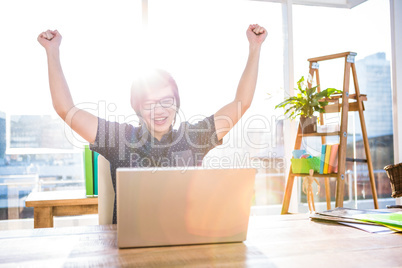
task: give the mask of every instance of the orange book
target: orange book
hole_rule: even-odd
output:
[[[337,150],[336,158],[335,159],[334,171],[332,172],[337,173],[338,173],[338,157],[339,153],[338,152],[339,150]],[[339,149],[339,145],[338,144],[338,149]]]
[[[335,168],[337,171],[337,159],[339,144],[334,144],[331,146],[331,150],[329,160],[328,173],[336,173]]]

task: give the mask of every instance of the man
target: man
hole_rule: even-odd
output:
[[[249,26],[246,33],[249,43],[249,57],[244,71],[241,77],[234,100],[220,109],[214,114],[195,124],[182,123],[177,131],[172,126],[175,121],[177,112],[180,107],[180,99],[177,86],[170,74],[162,70],[157,70],[151,75],[140,77],[134,81],[131,92],[131,105],[140,119],[141,125],[136,127],[130,125],[107,121],[75,106],[60,63],[60,46],[62,37],[57,30],[42,32],[38,37],[38,41],[46,50],[48,64],[49,82],[53,106],[58,115],[77,133],[91,144],[91,149],[101,154],[110,162],[113,186],[116,193],[116,168],[121,167],[152,167],[175,166],[189,166],[200,165],[207,152],[221,143],[223,138],[238,121],[251,104],[256,86],[261,46],[267,35],[266,29],[256,24]],[[116,223],[116,199],[115,201],[113,223]]]

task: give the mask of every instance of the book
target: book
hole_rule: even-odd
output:
[[[320,161],[320,169],[319,173],[322,174],[323,174],[324,166],[325,154],[326,150],[326,146],[324,143],[322,146]]]
[[[333,171],[334,173],[338,173],[338,161],[339,149],[339,145],[338,143],[338,148],[336,156],[334,161],[335,161],[334,169]]]
[[[345,225],[356,228],[369,232],[374,233],[382,233],[380,234],[389,233],[393,233],[397,231],[397,230],[389,228],[389,227],[379,224],[370,222],[363,222],[357,219],[351,218],[347,218],[335,216],[322,215],[322,214],[317,213],[315,214],[310,215],[310,219],[314,221],[327,222],[331,222],[340,224]]]
[[[86,195],[89,196],[93,196],[94,194],[93,181],[93,159],[92,152],[89,148],[89,145],[85,145],[84,148],[84,171],[85,179]]]
[[[392,213],[382,213],[362,214],[356,215],[355,218],[359,220],[364,221],[375,223],[387,226],[391,228],[400,229],[398,230],[402,231],[402,213],[398,212],[394,212]]]
[[[362,209],[338,208],[321,212],[309,217],[313,220],[332,221],[344,224],[354,224],[358,223],[361,227],[353,226],[354,227],[364,229],[362,226],[369,224],[370,225],[379,225],[390,229],[394,232],[402,232],[402,212],[383,211]],[[376,232],[382,233],[386,232],[385,228],[384,230],[377,230]]]
[[[332,146],[328,144],[326,146],[326,150],[324,162],[324,169],[323,174],[328,174],[328,167],[330,155],[331,149]]]
[[[93,175],[94,181],[93,179],[94,187],[94,195],[97,196],[98,194],[98,159],[99,153],[95,152],[93,152],[93,163],[94,177]]]
[[[335,173],[335,166],[337,166],[337,156],[338,152],[339,144],[334,144],[331,146],[331,150],[329,160],[328,173]]]

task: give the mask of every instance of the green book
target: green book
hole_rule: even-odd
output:
[[[98,194],[98,159],[99,153],[95,152],[93,152],[93,162],[94,178],[94,195],[97,196]]]
[[[398,212],[394,212],[396,213],[391,213],[371,214],[366,214],[356,215],[356,218],[360,220],[367,221],[371,222],[388,226],[395,227],[402,231],[402,213]]]
[[[324,165],[326,150],[326,146],[324,143],[322,146],[320,161],[320,169],[319,173],[322,174],[323,174],[324,170]]]
[[[93,184],[94,186],[93,179],[93,161],[92,152],[89,148],[89,145],[85,145],[84,148],[84,165],[85,177],[86,195],[89,196],[93,196],[94,194],[94,189]]]

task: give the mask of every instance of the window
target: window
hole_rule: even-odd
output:
[[[35,39],[40,32],[47,29],[58,29],[63,36],[61,51],[62,66],[76,104],[101,117],[116,121],[134,114],[129,101],[132,74],[140,67],[148,65],[161,67],[171,72],[178,83],[182,101],[183,120],[195,121],[201,116],[211,115],[234,98],[238,82],[245,66],[248,52],[248,43],[245,32],[250,23],[259,23],[268,29],[269,35],[262,50],[258,85],[253,104],[240,123],[225,137],[225,146],[212,151],[206,160],[218,159],[219,165],[248,165],[252,163],[259,168],[255,205],[281,204],[284,184],[283,167],[283,140],[277,138],[276,132],[281,130],[281,121],[273,107],[281,98],[283,81],[281,5],[250,1],[164,1],[150,0],[148,4],[148,27],[142,28],[141,1],[121,1],[112,4],[107,1],[62,1],[55,5],[53,1],[13,2],[0,4],[2,25],[15,25],[4,32],[14,42],[8,42],[0,52],[3,60],[0,67],[5,78],[0,81],[2,88],[8,88],[7,99],[1,97],[0,138],[0,174],[32,175],[31,184],[21,195],[20,201],[32,190],[53,190],[83,188],[81,139],[74,135],[54,113],[49,94],[45,53]],[[16,217],[32,217],[31,210]],[[2,219],[7,219],[7,205],[5,205]],[[229,155],[229,162],[223,159]]]
[[[141,29],[141,1],[119,1],[115,3],[108,1],[43,1],[24,1],[4,1],[0,3],[0,24],[8,27],[2,27],[3,34],[8,35],[9,41],[3,43],[0,53],[0,69],[2,76],[0,83],[1,92],[0,103],[0,220],[8,219],[33,218],[33,209],[25,207],[24,200],[31,191],[44,191],[78,189],[84,189],[82,160],[83,156],[81,148],[83,142],[71,133],[64,123],[53,110],[48,83],[45,51],[36,40],[40,32],[49,29],[57,29],[63,36],[61,48],[61,62],[75,103],[102,117],[108,117],[112,109],[117,114],[124,114],[130,106],[128,99],[131,84],[130,75],[137,46],[136,34]]]
[[[149,54],[153,63],[170,71],[177,81],[181,98],[181,106],[182,120],[196,121],[205,116],[209,116],[234,99],[238,83],[246,64],[248,52],[248,43],[245,32],[250,24],[257,23],[267,28],[269,34],[262,48],[258,82],[252,105],[237,125],[224,137],[224,144],[214,149],[204,158],[203,165],[209,167],[228,167],[253,166],[258,168],[256,183],[254,204],[256,205],[255,213],[265,212],[279,213],[282,200],[285,181],[284,171],[285,167],[282,135],[277,131],[282,131],[283,116],[273,107],[283,99],[283,60],[282,9],[281,4],[253,1],[187,1],[183,0],[167,1],[149,0],[149,25],[147,31]]]
[[[391,56],[389,16],[389,3],[385,1],[370,0],[350,10],[318,7],[294,6],[294,24],[295,72],[296,76],[307,75],[308,71],[308,58],[350,51],[357,52],[356,61],[357,75],[361,94],[367,94],[368,100],[364,102],[365,108],[364,113],[375,177],[380,208],[392,202],[389,180],[383,168],[386,165],[393,163],[393,139],[390,64],[389,60]],[[349,207],[372,208],[373,204],[367,164],[348,162],[344,205]],[[349,113],[348,140],[347,158],[366,159],[365,155],[358,113]],[[344,60],[334,60],[326,62],[320,62],[320,79],[322,88],[333,87],[342,89],[344,65]],[[307,210],[305,196],[301,193],[301,200],[300,211]],[[335,122],[340,119],[329,114],[324,117],[329,122]],[[331,180],[331,194],[334,198],[335,179]],[[318,200],[325,202],[325,192],[321,191]],[[350,89],[353,93],[354,87],[351,79]],[[319,209],[325,209],[325,203],[321,203]],[[320,179],[320,185],[324,186],[324,179]],[[372,20],[374,16],[376,20]]]
[[[258,84],[252,106],[226,137],[223,145],[211,151],[204,160],[206,166],[217,167],[253,165],[258,168],[254,206],[254,213],[279,213],[286,179],[285,168],[289,160],[284,158],[284,145],[293,146],[293,142],[283,141],[283,113],[273,107],[283,100],[284,38],[282,31],[282,6],[278,3],[257,1],[221,0],[190,1],[180,0],[148,0],[148,25],[143,29],[141,1],[124,0],[113,3],[109,1],[52,1],[48,0],[30,1],[0,2],[0,24],[4,25],[2,34],[7,37],[0,50],[1,94],[0,103],[0,220],[15,217],[32,217],[32,212],[23,207],[23,200],[31,190],[83,189],[81,139],[71,133],[53,111],[48,86],[45,52],[35,40],[40,31],[57,28],[62,35],[61,60],[72,95],[76,104],[97,115],[112,121],[122,120],[134,114],[129,101],[132,74],[140,67],[148,65],[161,67],[172,73],[178,84],[182,101],[181,120],[195,121],[204,116],[209,116],[234,98],[238,82],[247,61],[248,45],[245,33],[249,24],[258,23],[266,27],[269,33],[261,54]],[[389,190],[381,166],[392,161],[392,127],[380,117],[368,116],[371,110],[376,109],[375,94],[382,94],[388,102],[390,89],[388,80],[390,47],[388,2],[370,0],[350,10],[295,5],[293,9],[295,80],[308,72],[307,58],[351,50],[357,52],[358,74],[362,93],[367,93],[369,100],[366,104],[366,119],[380,197],[386,197]],[[348,198],[368,199],[370,195],[366,189],[364,173],[356,166],[351,165]],[[335,66],[322,66],[321,79],[323,87],[342,87],[343,65],[335,62]],[[10,181],[17,178],[22,187],[20,193],[9,189]],[[355,129],[355,144],[351,135],[351,147],[361,148],[359,130]],[[381,108],[385,115],[390,111]]]

